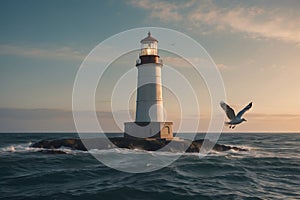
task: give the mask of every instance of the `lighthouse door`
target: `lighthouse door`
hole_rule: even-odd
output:
[[[169,126],[164,126],[161,132],[161,137],[164,138],[168,138],[173,136],[171,136],[170,127]]]

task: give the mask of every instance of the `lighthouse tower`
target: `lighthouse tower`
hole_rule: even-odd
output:
[[[125,137],[148,138],[162,138],[169,139],[173,138],[172,126],[173,122],[165,122],[163,105],[162,88],[161,71],[163,64],[158,54],[158,40],[152,37],[150,32],[148,32],[148,36],[140,41],[141,45],[141,50],[139,56],[139,58],[136,62],[136,66],[138,70],[137,90],[136,111],[136,117],[135,122],[125,122]]]

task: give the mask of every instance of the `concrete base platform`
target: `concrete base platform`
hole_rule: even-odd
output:
[[[123,125],[125,126],[125,130],[124,137],[127,138],[153,138],[168,139],[172,139],[173,137],[173,129],[172,131],[173,122],[127,122]]]

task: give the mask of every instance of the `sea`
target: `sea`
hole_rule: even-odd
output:
[[[195,153],[185,153],[172,163],[160,169],[146,173],[130,173],[114,169],[105,165],[88,152],[73,150],[65,148],[61,149],[66,154],[51,154],[29,147],[33,143],[45,139],[78,138],[77,133],[0,133],[0,199],[7,200],[74,200],[115,199],[122,200],[140,199],[151,200],[170,199],[174,200],[179,199],[252,199],[300,199],[300,133],[222,133],[217,143],[245,148],[249,151],[241,152],[237,151],[217,152],[212,151],[206,156],[201,158]],[[141,150],[121,150],[113,152],[121,155],[141,153]],[[204,138],[205,134],[201,133],[196,135],[196,139]],[[116,134],[112,134],[108,137],[119,136]],[[152,153],[144,151],[144,155]]]

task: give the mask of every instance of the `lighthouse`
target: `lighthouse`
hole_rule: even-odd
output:
[[[173,123],[171,122],[166,122],[165,119],[163,104],[162,87],[162,76],[161,72],[163,65],[162,60],[158,54],[158,40],[151,36],[151,32],[148,32],[148,36],[140,41],[141,45],[141,49],[139,54],[139,58],[136,62],[136,66],[138,71],[137,86],[136,113],[135,118],[135,122],[125,122],[125,137],[136,138],[149,138],[172,139],[173,137],[172,127]]]

